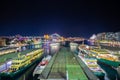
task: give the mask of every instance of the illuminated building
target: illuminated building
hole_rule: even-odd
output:
[[[6,46],[6,40],[2,38],[0,38],[0,46]]]

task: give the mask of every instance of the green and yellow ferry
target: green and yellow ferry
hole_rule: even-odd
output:
[[[116,68],[119,66],[120,66],[120,64],[119,57],[109,53],[107,50],[103,49],[94,49],[90,51],[94,53],[98,56],[95,57],[97,57],[97,61],[106,65]]]
[[[10,68],[7,70],[0,73],[0,80],[15,80],[19,77],[29,68],[37,62],[39,62],[43,55],[44,51],[43,49],[39,49],[37,50],[36,50],[26,54],[27,55],[20,55],[20,52],[17,57],[18,58],[16,58],[12,60],[12,64]]]

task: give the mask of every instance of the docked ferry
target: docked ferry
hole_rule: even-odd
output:
[[[78,55],[81,59],[87,66],[94,74],[95,75],[102,80],[104,80],[105,76],[105,72],[104,71],[97,63],[97,59],[95,54],[90,52],[90,50],[94,49],[93,48],[92,46],[84,45],[80,45],[79,48],[79,54]],[[98,47],[93,47],[95,48],[96,48]]]
[[[82,60],[88,67],[94,74],[95,75],[99,78],[103,80],[105,75],[105,73],[102,69],[97,63],[97,59],[95,58],[86,58],[81,55],[78,56],[82,59]]]
[[[0,56],[11,53],[16,52],[16,47],[11,48],[7,47],[9,48],[4,48],[0,49]]]
[[[45,57],[44,57],[40,63],[38,64],[33,73],[33,77],[36,75],[40,75],[49,62],[51,58],[51,56],[49,55]]]
[[[90,51],[98,55],[96,56],[98,61],[99,62],[107,65],[112,67],[117,68],[120,64],[119,57],[109,53],[107,50],[103,49],[94,49]]]
[[[11,80],[13,80],[17,78],[21,75],[29,68],[33,65],[38,61],[40,60],[43,54],[44,50],[43,49],[40,49],[33,51],[25,55],[20,55],[20,54],[19,52],[18,57],[12,60],[12,64],[10,68],[7,70],[0,73],[0,79],[5,80],[9,78]]]

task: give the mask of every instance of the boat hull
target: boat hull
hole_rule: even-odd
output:
[[[94,76],[95,74],[100,80],[104,80],[105,74],[101,72],[102,73],[98,72],[94,72]]]
[[[102,63],[111,67],[117,68],[120,64],[120,62],[112,61],[105,59],[97,59],[98,62]]]

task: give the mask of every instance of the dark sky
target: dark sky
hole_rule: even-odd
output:
[[[68,0],[69,1],[61,0],[46,0],[40,1],[42,0],[32,1],[28,0],[28,1],[21,0],[17,0],[13,2],[12,0],[9,0],[9,2],[5,1],[0,3],[0,35],[13,35],[17,34],[26,35],[39,35],[48,34],[57,33],[64,36],[78,36],[89,37],[94,33],[105,32],[114,31],[112,32],[119,31],[120,31],[120,14],[119,3],[114,1],[115,2],[105,2],[100,0],[90,1],[92,0],[87,1],[83,0],[79,0],[79,2]]]

